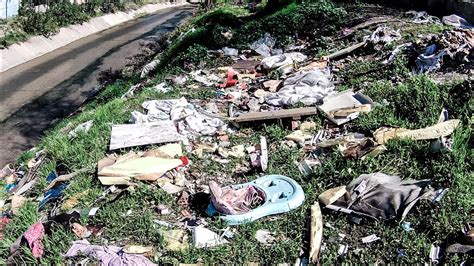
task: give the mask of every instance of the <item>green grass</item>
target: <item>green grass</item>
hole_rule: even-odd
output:
[[[110,202],[114,195],[109,195],[104,203],[94,201],[105,190],[94,173],[85,173],[73,178],[64,193],[64,200],[87,190],[79,200],[77,208],[82,210],[102,206],[95,217],[81,217],[81,224],[105,225],[103,235],[89,239],[91,243],[122,245],[133,244],[154,246],[158,253],[152,260],[158,263],[246,263],[250,262],[271,263],[293,263],[302,250],[307,251],[309,243],[309,209],[319,194],[329,188],[347,184],[359,175],[379,171],[413,179],[432,179],[434,188],[448,187],[449,191],[439,204],[419,203],[406,218],[414,230],[407,232],[400,227],[399,221],[381,222],[365,220],[359,225],[351,224],[345,215],[323,210],[323,220],[333,228],[324,228],[324,249],[321,253],[321,259],[324,264],[389,262],[410,264],[430,262],[428,256],[431,243],[443,246],[457,241],[462,225],[469,220],[469,213],[474,203],[472,192],[474,181],[472,174],[473,165],[472,110],[472,81],[455,81],[445,84],[435,84],[426,76],[410,76],[407,59],[399,58],[391,66],[383,67],[376,61],[360,62],[356,61],[348,65],[338,74],[346,82],[337,89],[364,89],[364,93],[377,102],[388,101],[388,106],[378,106],[369,114],[361,116],[349,125],[350,130],[370,134],[382,125],[389,125],[416,128],[434,125],[443,106],[448,109],[451,117],[461,119],[462,124],[453,135],[454,143],[452,152],[432,153],[429,148],[430,141],[394,140],[387,143],[387,151],[375,158],[361,161],[344,158],[336,149],[322,156],[322,165],[315,168],[313,175],[304,176],[298,171],[297,164],[305,155],[300,148],[285,148],[280,143],[290,131],[276,123],[270,123],[246,126],[230,137],[232,145],[256,145],[260,136],[266,136],[269,144],[269,165],[266,174],[284,174],[302,184],[306,199],[302,207],[285,214],[264,218],[248,224],[230,227],[235,231],[235,238],[229,244],[209,249],[191,249],[180,252],[172,252],[165,249],[159,230],[163,228],[154,223],[154,219],[174,221],[180,216],[176,197],[169,195],[154,185],[142,183],[118,199]],[[107,154],[111,125],[128,122],[132,110],[140,110],[140,105],[144,100],[184,97],[191,99],[207,99],[217,97],[213,89],[190,90],[180,87],[166,94],[145,89],[132,99],[124,100],[119,98],[136,80],[126,80],[109,86],[92,102],[87,105],[84,112],[61,122],[46,134],[38,148],[47,149],[48,157],[40,171],[38,184],[30,193],[31,199],[42,195],[47,184],[44,177],[58,166],[73,171],[86,167],[94,168],[98,160]],[[208,158],[199,158],[187,153],[193,163],[190,172],[201,175],[204,180],[222,179],[226,185],[253,180],[260,175],[252,172],[240,175],[234,174],[236,166],[248,163],[249,158],[233,159],[228,165],[222,165]],[[17,263],[61,264],[65,262],[62,256],[76,237],[69,229],[56,224],[44,241],[46,253],[42,260],[35,260],[26,247]],[[5,228],[5,240],[0,243],[0,258],[7,259],[11,243],[42,216],[36,209],[37,203],[29,201]],[[89,120],[95,121],[92,129],[70,140],[60,129],[69,124],[74,126]],[[255,232],[260,229],[273,231],[278,240],[273,246],[264,246],[254,239]],[[186,72],[179,66],[167,66],[166,70],[156,76],[154,82],[161,82],[168,73]],[[216,231],[228,227],[217,219],[206,218],[210,229]],[[173,210],[170,216],[161,216],[154,209],[159,204],[166,204]],[[369,244],[361,244],[360,237],[377,234],[382,240]],[[349,255],[343,258],[336,256],[340,244],[350,245]],[[468,257],[448,255],[445,262],[457,265]],[[193,210],[200,218],[209,200],[204,199]],[[317,115],[309,118],[322,127],[325,118]],[[25,162],[33,156],[31,152],[25,154],[17,161]],[[196,18],[195,23],[205,24],[206,15]],[[228,11],[241,19],[246,17],[238,11]],[[278,12],[286,13],[297,8],[293,5]],[[168,51],[182,48],[178,40]],[[198,50],[187,52],[200,54],[200,46],[188,46]],[[190,42],[200,33],[185,38]],[[406,256],[398,256],[397,250],[403,250]],[[339,240],[338,234],[346,234],[345,239]],[[128,148],[116,152],[127,153]],[[387,48],[380,53],[389,53]]]

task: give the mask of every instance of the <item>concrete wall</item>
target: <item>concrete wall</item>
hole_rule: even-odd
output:
[[[18,12],[20,4],[20,0],[0,0],[0,19],[5,19],[19,15],[18,14]]]
[[[93,18],[89,21],[79,25],[72,25],[67,27],[61,28],[59,32],[49,37],[39,36],[35,36],[22,43],[17,43],[10,46],[6,49],[1,49],[0,54],[1,58],[0,63],[0,73],[21,64],[50,52],[82,38],[131,20],[135,19],[138,14],[147,14],[152,13],[167,7],[188,4],[183,0],[178,0],[171,3],[169,2],[157,4],[151,4],[145,5],[135,10],[113,13],[98,17]]]

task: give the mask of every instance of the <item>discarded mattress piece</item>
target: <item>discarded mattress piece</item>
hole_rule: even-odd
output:
[[[161,121],[157,122],[140,124],[133,124],[113,125],[112,128],[110,142],[110,150],[113,150],[122,148],[146,145],[152,144],[156,144],[180,141],[184,139],[184,136],[180,135],[177,130],[175,124],[171,121]]]
[[[171,129],[171,125],[170,121],[174,122],[173,127],[177,127],[180,134],[185,136],[202,135],[213,135],[218,131],[224,130],[226,125],[221,119],[209,116],[199,111],[183,97],[179,99],[145,101],[141,106],[148,111],[146,115],[136,111],[132,112],[132,122],[138,124],[147,124],[147,123],[160,121],[163,123],[170,123],[165,125],[170,128],[170,138],[176,137],[175,133]],[[170,143],[174,141],[166,141]]]
[[[369,97],[365,95],[360,92],[354,92],[351,90],[347,90],[345,91],[330,95],[324,99],[324,103],[318,107],[319,110],[326,114],[329,119],[337,125],[341,125],[357,118],[361,113],[365,113],[370,112],[375,105],[373,101]]]
[[[88,256],[100,261],[100,265],[107,266],[136,265],[156,265],[146,258],[145,256],[137,254],[129,254],[125,252],[123,248],[115,246],[106,246],[92,245],[86,240],[77,240],[79,241],[74,241],[72,245],[64,256],[68,258],[77,256],[81,254]]]
[[[441,137],[445,137],[451,135],[454,131],[460,124],[460,120],[456,119],[452,119],[436,124],[436,125],[420,129],[413,130],[409,130],[404,128],[398,128],[382,127],[376,130],[373,135],[377,143],[383,144],[392,139],[397,138],[403,139],[404,138],[416,140],[426,140],[437,139]]]
[[[269,93],[265,96],[265,100],[268,104],[276,106],[288,106],[296,104],[300,102],[306,105],[314,105],[319,102],[325,97],[332,94],[335,88],[331,81],[331,74],[328,68],[323,69],[315,69],[308,71],[300,71],[293,74],[284,81],[281,89],[275,93]]]
[[[98,162],[98,178],[103,185],[126,185],[132,183],[132,178],[144,181],[155,181],[161,177],[167,172],[183,164],[182,160],[178,159],[167,159],[153,156],[153,154],[149,152],[148,154],[139,152],[130,152],[121,156],[109,155]]]
[[[428,199],[433,195],[433,190],[429,185],[431,180],[402,180],[396,176],[392,176],[381,173],[374,173],[370,174],[363,174],[351,182],[346,188],[347,193],[331,204],[325,207],[347,213],[353,213],[378,219],[387,220],[395,218],[404,218],[415,204],[421,199]]]
[[[301,186],[292,179],[281,175],[267,175],[247,183],[224,188],[214,185],[211,191],[211,201],[206,212],[211,216],[217,215],[230,225],[244,224],[266,216],[287,212],[299,207],[304,201],[305,197]],[[256,198],[262,198],[263,203],[253,209],[249,209],[250,201]]]

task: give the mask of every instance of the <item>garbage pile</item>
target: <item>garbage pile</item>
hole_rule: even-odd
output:
[[[116,200],[141,183],[164,191],[176,200],[181,209],[180,219],[158,219],[154,221],[160,228],[165,250],[178,251],[189,248],[188,231],[192,234],[192,247],[207,248],[230,243],[236,232],[226,228],[217,233],[206,227],[206,220],[216,217],[229,225],[238,225],[293,211],[301,206],[305,199],[305,194],[300,184],[292,178],[270,172],[271,158],[266,136],[260,136],[257,143],[236,144],[231,141],[243,124],[288,119],[292,132],[281,145],[304,150],[304,156],[297,166],[303,175],[310,176],[316,168],[325,163],[325,155],[336,151],[349,160],[364,160],[375,157],[387,150],[385,145],[393,139],[431,140],[437,150],[450,149],[452,141],[448,138],[460,124],[460,120],[448,119],[447,111],[443,110],[438,123],[429,127],[413,130],[383,126],[372,134],[353,132],[345,125],[381,106],[360,91],[337,91],[330,64],[333,57],[311,58],[293,47],[276,50],[276,39],[267,33],[263,37],[250,44],[248,52],[226,47],[217,52],[232,59],[234,64],[212,69],[197,69],[187,74],[167,77],[164,82],[152,87],[161,93],[171,92],[174,87],[187,86],[191,89],[206,87],[215,89],[215,98],[200,100],[173,97],[168,99],[150,99],[141,103],[141,109],[131,111],[129,123],[112,125],[108,154],[98,161],[96,169],[79,169],[75,171],[53,171],[46,177],[47,187],[39,200],[38,209],[50,211],[46,218],[30,226],[11,247],[9,262],[13,262],[23,244],[28,246],[35,258],[41,258],[44,253],[42,241],[51,221],[60,221],[78,237],[63,257],[72,258],[82,254],[99,261],[103,265],[135,264],[153,265],[149,258],[154,247],[133,245],[123,246],[90,244],[87,237],[101,235],[102,228],[80,223],[84,217],[94,216],[111,199]],[[436,190],[430,186],[430,180],[407,180],[397,176],[378,172],[363,174],[348,184],[341,184],[322,193],[311,208],[311,238],[308,259],[313,263],[317,262],[322,242],[323,229],[321,207],[363,219],[378,220],[403,219],[420,200],[440,201],[444,188]],[[471,31],[464,29],[454,29],[421,40],[413,49],[424,50],[416,59],[416,73],[427,73],[435,71],[448,62],[472,62],[474,39]],[[39,152],[27,165],[28,175],[22,169],[3,168],[0,174],[7,182],[8,201],[2,202],[2,210],[9,210],[2,223],[8,223],[8,219],[17,212],[38,180],[38,170],[47,156],[45,152]],[[95,175],[105,191],[88,210],[71,211],[88,191],[83,191],[64,199],[64,191],[72,179],[80,174]],[[202,182],[195,177],[193,158],[212,160],[224,167],[231,167],[236,174],[248,173],[256,178],[238,185],[231,179],[215,177]],[[381,25],[357,49],[370,42],[375,45],[384,45],[401,40],[400,32]],[[190,200],[199,191],[209,195],[206,212],[209,217],[200,217],[190,207]],[[94,128],[92,120],[65,130],[71,139]],[[258,230],[255,238],[264,245],[270,245],[276,241],[275,234],[267,230]],[[321,129],[313,122],[301,122],[302,117],[318,114],[325,117],[324,125]],[[123,98],[129,99],[148,86],[145,82],[140,82],[130,88]],[[417,12],[414,23],[439,23],[433,17]],[[160,61],[151,61],[141,72],[142,78],[146,78]],[[170,213],[170,207],[160,204],[155,208],[163,217]],[[361,240],[366,243],[381,240],[377,235],[369,235]],[[342,246],[339,254],[348,253],[348,247]],[[350,49],[336,55],[343,57]]]

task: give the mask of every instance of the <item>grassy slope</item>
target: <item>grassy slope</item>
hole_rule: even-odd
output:
[[[264,262],[268,263],[293,262],[302,248],[308,247],[307,229],[310,206],[320,192],[332,187],[346,184],[361,174],[379,171],[416,179],[433,178],[434,187],[450,187],[449,191],[438,206],[424,203],[416,207],[406,220],[412,223],[413,231],[407,232],[402,230],[396,221],[386,223],[365,221],[360,226],[349,223],[346,216],[331,212],[324,212],[324,221],[332,225],[333,229],[325,228],[324,235],[325,248],[321,255],[324,263],[334,263],[339,261],[364,262],[397,262],[412,263],[428,262],[430,244],[442,244],[455,238],[462,224],[469,219],[469,212],[474,203],[471,189],[474,185],[472,175],[472,139],[469,119],[472,115],[472,83],[437,85],[424,76],[409,77],[405,60],[399,60],[391,67],[370,75],[355,76],[377,66],[377,63],[364,63],[358,62],[351,64],[340,74],[346,81],[345,85],[337,88],[364,88],[366,93],[376,101],[386,99],[390,102],[389,106],[377,108],[371,113],[356,120],[351,126],[359,131],[369,133],[383,124],[389,124],[414,128],[430,125],[435,122],[442,107],[447,107],[453,116],[463,120],[463,126],[455,131],[453,151],[436,154],[430,153],[428,141],[393,141],[388,146],[388,151],[373,160],[357,161],[344,158],[336,151],[327,154],[322,165],[310,177],[303,177],[293,162],[297,162],[304,156],[300,149],[280,148],[279,143],[289,131],[275,124],[262,125],[241,130],[247,134],[230,136],[233,144],[248,144],[257,143],[259,135],[266,135],[270,143],[269,173],[283,174],[292,177],[302,185],[306,195],[306,200],[303,206],[289,213],[234,227],[237,231],[235,240],[230,244],[216,248],[199,250],[191,249],[185,252],[169,252],[161,248],[163,244],[153,219],[159,218],[152,208],[159,203],[170,204],[176,214],[180,211],[175,198],[150,185],[141,185],[131,193],[112,203],[108,204],[92,219],[84,219],[83,223],[105,225],[105,231],[101,237],[90,241],[96,243],[133,244],[152,245],[160,252],[156,261],[194,263],[201,261],[225,263]],[[112,124],[126,122],[131,111],[137,109],[143,100],[172,98],[184,95],[188,98],[204,98],[213,97],[213,91],[190,92],[181,87],[166,95],[146,90],[134,99],[125,101],[116,97],[127,90],[129,84],[119,83],[107,88],[100,99],[89,105],[83,113],[62,122],[47,134],[40,146],[48,150],[48,161],[41,171],[41,181],[31,196],[40,195],[46,184],[45,175],[60,164],[73,171],[86,166],[92,166],[106,154]],[[45,240],[46,255],[39,262],[33,259],[28,249],[24,249],[23,261],[55,264],[63,262],[61,254],[65,252],[74,236],[70,231],[58,226]],[[36,210],[36,203],[32,202],[23,207],[19,215],[14,217],[5,230],[5,239],[0,246],[0,258],[7,258],[9,246],[26,228],[41,216]],[[224,175],[229,184],[255,179],[256,175],[242,176],[233,176],[233,167],[240,162],[235,161],[224,167],[212,161],[191,156],[194,166],[191,171],[207,178]],[[87,190],[87,195],[80,198],[78,208],[90,208],[104,189],[93,174],[84,174],[75,178],[67,189],[65,198]],[[94,128],[71,141],[58,130],[68,123],[76,125],[90,119],[94,120]],[[258,229],[267,229],[275,232],[279,241],[271,246],[264,246],[255,241],[253,236]],[[365,245],[360,243],[359,238],[375,233],[383,240]],[[350,244],[351,250],[346,258],[337,258],[337,250],[340,244]],[[216,230],[226,226],[218,221],[212,220],[209,227]],[[190,50],[177,43],[169,49],[180,52]],[[293,6],[279,13],[298,16]],[[253,28],[246,24],[237,30],[236,36]],[[390,80],[395,75],[403,77],[403,82],[395,84]],[[451,262],[459,262],[462,258],[450,256],[446,259]],[[345,240],[338,240],[338,233],[346,234]],[[321,124],[321,116],[309,118]],[[397,249],[403,250],[406,256],[397,256]],[[166,70],[175,72],[180,70],[173,67]],[[162,79],[165,73],[160,73],[156,81]],[[197,21],[206,21],[206,17],[200,17]],[[171,62],[175,67],[180,62]],[[199,38],[198,34],[188,38]],[[131,209],[131,215],[124,216]]]

